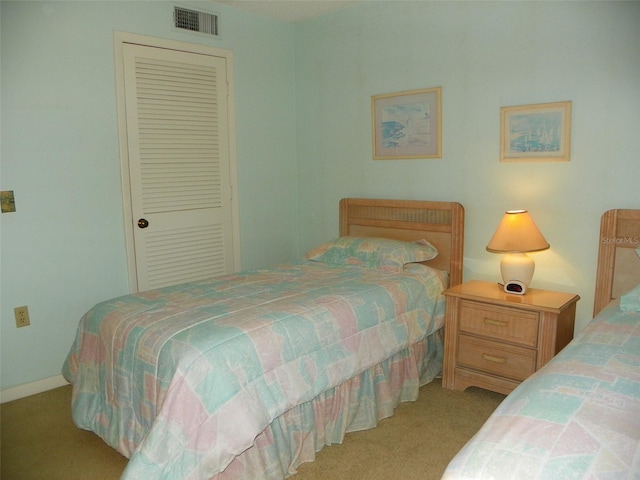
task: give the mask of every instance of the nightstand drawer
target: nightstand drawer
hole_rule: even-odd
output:
[[[536,361],[536,351],[525,348],[477,338],[461,334],[458,343],[458,366],[472,369],[519,381],[524,380],[535,371]]]
[[[528,346],[536,347],[538,335],[538,313],[504,307],[482,304],[471,301],[462,300],[460,304],[459,327],[460,332],[466,332]]]

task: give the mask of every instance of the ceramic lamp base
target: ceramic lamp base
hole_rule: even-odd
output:
[[[535,261],[524,253],[511,253],[505,255],[500,262],[500,268],[503,281],[505,284],[511,281],[515,280],[522,283],[526,290],[532,279],[535,268]]]

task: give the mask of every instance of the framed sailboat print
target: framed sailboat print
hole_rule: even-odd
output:
[[[501,139],[500,162],[566,162],[570,160],[571,122],[571,101],[506,107],[501,107]]]
[[[373,158],[382,160],[393,159],[415,159],[442,158],[442,117],[441,87],[432,88],[372,96],[372,118]]]

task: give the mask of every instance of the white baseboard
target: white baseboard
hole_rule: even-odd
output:
[[[4,403],[37,394],[63,386],[68,385],[68,383],[62,375],[55,376],[5,389],[0,391],[0,403]]]

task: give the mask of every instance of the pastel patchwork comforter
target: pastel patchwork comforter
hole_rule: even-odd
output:
[[[443,327],[443,274],[416,264],[398,274],[369,268],[328,266],[313,261],[266,270],[253,271],[121,297],[96,305],[81,320],[74,343],[62,370],[65,377],[73,386],[73,418],[78,427],[93,431],[131,460],[122,478],[135,479],[209,479],[222,472],[235,458],[254,444],[258,435],[281,415],[399,353]]]
[[[444,475],[443,479],[601,479],[640,479],[640,313],[636,311],[622,311],[616,302],[605,309],[562,351],[548,364],[513,391],[502,403],[482,428],[451,462]]]

